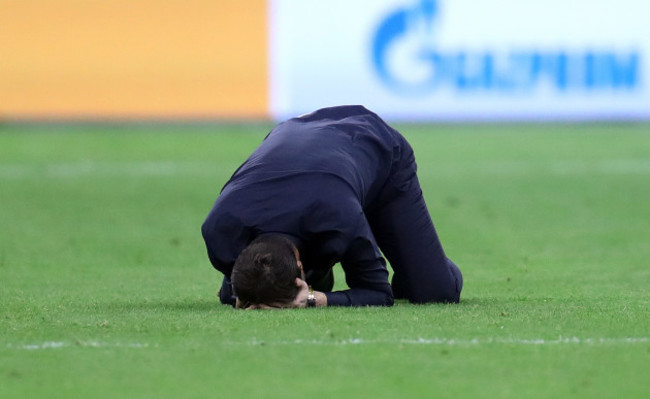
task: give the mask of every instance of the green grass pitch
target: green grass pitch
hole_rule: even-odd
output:
[[[461,305],[414,306],[400,301],[393,308],[315,309],[284,311],[238,311],[219,305],[215,295],[221,278],[208,263],[199,228],[223,183],[265,135],[271,125],[202,126],[0,126],[0,398],[568,398],[650,398],[650,128],[647,124],[577,125],[409,125],[397,126],[415,147],[424,194],[447,253],[463,270],[465,283]],[[344,287],[341,269],[337,267],[337,287]]]

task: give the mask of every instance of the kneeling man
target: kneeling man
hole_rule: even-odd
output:
[[[392,306],[394,299],[407,299],[412,303],[459,302],[463,281],[459,268],[445,255],[425,203],[417,176],[413,150],[405,138],[375,114],[361,106],[340,106],[320,110],[279,124],[226,183],[201,228],[210,261],[224,276],[219,296],[222,303],[244,308],[285,308],[327,306]],[[340,261],[349,289],[332,292],[334,282],[332,268]],[[388,271],[382,252],[394,270],[390,284]]]

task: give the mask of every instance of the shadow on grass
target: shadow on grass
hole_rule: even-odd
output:
[[[202,312],[229,311],[233,308],[222,304],[215,298],[214,300],[198,299],[180,299],[176,300],[170,299],[144,299],[140,301],[117,301],[98,304],[96,306],[110,312],[132,312],[136,311],[149,312]],[[472,297],[468,298],[463,298],[459,304],[446,304],[442,303],[418,305],[411,304],[406,300],[396,300],[394,308],[411,307],[439,307],[463,309],[468,308],[503,306],[508,304],[523,303],[535,304],[553,302],[551,298],[519,298],[497,297]]]
[[[467,307],[488,307],[498,305],[510,305],[519,304],[537,305],[554,303],[562,300],[557,298],[547,297],[519,296],[512,297],[504,296],[482,296],[480,297],[461,298],[461,303],[456,306]]]
[[[139,302],[135,301],[119,301],[101,304],[99,306],[108,311],[115,312],[131,312],[135,311],[152,312],[204,312],[226,310],[231,307],[222,305],[217,301],[180,299],[176,301],[172,300],[144,300]]]

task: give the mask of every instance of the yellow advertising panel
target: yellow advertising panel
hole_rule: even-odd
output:
[[[264,0],[0,0],[0,119],[22,119],[155,118],[258,118],[267,116],[267,96],[266,13]]]

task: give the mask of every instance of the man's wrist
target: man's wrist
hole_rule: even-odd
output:
[[[313,289],[312,289],[311,285],[309,286],[308,287],[308,294],[306,302],[306,306],[309,307],[315,307],[316,305],[316,301]]]
[[[314,290],[314,294],[316,305],[316,307],[327,306],[327,297],[323,292],[315,291]]]

